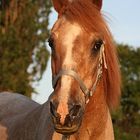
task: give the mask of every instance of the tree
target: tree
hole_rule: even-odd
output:
[[[51,2],[47,0],[11,0],[13,1],[7,0],[0,0],[0,91],[8,91],[17,92],[30,97],[32,92],[35,92],[32,86],[32,82],[40,80],[44,71],[45,71],[49,54],[46,48],[46,41],[49,34],[48,27],[47,29],[48,23],[48,19],[50,12]]]
[[[118,50],[120,61],[121,66],[122,82],[122,93],[121,106],[117,113],[116,112],[113,116],[115,119],[114,124],[116,131],[116,139],[131,140],[136,140],[140,139],[140,48],[134,48],[127,46],[129,45],[124,45],[120,44],[119,46],[118,44]],[[117,116],[117,120],[116,118]]]

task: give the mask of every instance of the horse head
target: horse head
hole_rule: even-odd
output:
[[[53,0],[53,4],[55,9],[58,13],[58,19],[52,28],[50,37],[48,41],[52,51],[51,63],[52,65],[52,74],[54,91],[51,98],[50,105],[50,110],[53,121],[54,127],[57,132],[65,135],[69,135],[77,132],[81,124],[87,104],[97,88],[99,83],[102,83],[100,88],[103,88],[103,81],[102,77],[103,75],[103,71],[107,71],[107,66],[105,50],[106,43],[108,44],[106,35],[107,33],[107,29],[100,12],[102,5],[102,0]]]

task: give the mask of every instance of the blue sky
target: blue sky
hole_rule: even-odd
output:
[[[115,40],[120,43],[128,44],[135,47],[140,47],[140,0],[104,0],[103,5],[102,12],[106,17],[107,15],[107,22],[113,35]],[[36,95],[33,95],[33,99],[40,103],[44,103],[47,99],[49,95],[53,90],[52,91],[51,80],[51,73],[50,60],[48,63],[47,69],[44,74],[42,79],[36,87],[36,90],[40,93]],[[51,28],[57,18],[57,14],[53,9],[52,12],[50,16],[50,23],[49,28]]]

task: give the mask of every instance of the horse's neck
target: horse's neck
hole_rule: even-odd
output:
[[[14,116],[10,119],[10,117],[5,119],[4,122],[8,128],[9,132],[8,130],[8,134],[9,140],[15,139],[13,140],[18,140],[22,138],[23,139],[28,139],[33,140],[35,137],[36,133],[39,120],[41,110],[42,110],[41,106],[37,106],[39,107],[36,107],[30,112],[19,114]]]
[[[52,118],[51,118],[49,110],[50,110],[49,107],[49,100],[43,105],[42,106],[42,112],[41,110],[40,114],[41,112],[38,124],[38,128],[36,138],[36,140],[41,140],[39,139],[44,140],[52,140],[52,136],[54,132],[54,129],[52,123]]]
[[[20,117],[19,122],[17,126],[14,127],[16,128],[14,129],[18,131],[15,133],[19,135],[17,136],[14,135],[13,137],[17,137],[17,138],[14,139],[16,140],[21,138],[18,138],[18,137],[19,136],[23,138],[23,139],[38,140],[47,140],[45,139],[51,140],[52,135],[53,131],[52,123],[50,123],[51,121],[50,117],[49,108],[48,102],[44,103],[46,104],[40,106],[36,108],[31,112],[27,114],[21,118]],[[20,128],[17,130],[17,127]],[[48,131],[49,129],[49,133]],[[20,121],[21,120],[23,121]],[[24,130],[26,131],[23,131]]]
[[[91,101],[87,104],[84,117],[82,123],[82,124],[79,130],[76,134],[70,136],[70,140],[114,140],[114,135],[113,131],[111,118],[110,113],[108,107],[106,103],[105,94],[102,85],[102,88],[97,88],[96,91],[93,96],[90,100]],[[59,133],[54,133],[53,136],[53,140],[60,140],[62,139],[62,135],[58,134]]]
[[[80,128],[79,132],[76,137],[77,140],[96,140],[113,140],[114,138],[112,126],[112,123],[108,107],[106,103],[105,94],[103,88],[103,87],[101,88],[97,88],[96,91],[93,96],[90,100],[91,101],[87,104],[85,113],[81,128]]]

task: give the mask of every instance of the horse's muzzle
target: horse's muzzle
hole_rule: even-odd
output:
[[[69,110],[69,114],[66,115],[65,120],[63,124],[61,124],[60,119],[61,119],[61,115],[57,113],[56,108],[56,106],[52,103],[54,102],[50,102],[50,110],[54,126],[55,131],[64,135],[70,135],[78,131],[79,128],[81,124],[84,110],[83,109],[81,106],[82,105],[73,105],[73,107]]]
[[[59,133],[60,133],[64,135],[69,135],[73,134],[77,132],[80,126],[76,125],[70,126],[72,127],[63,126],[55,125],[55,127],[54,127],[56,132]]]

